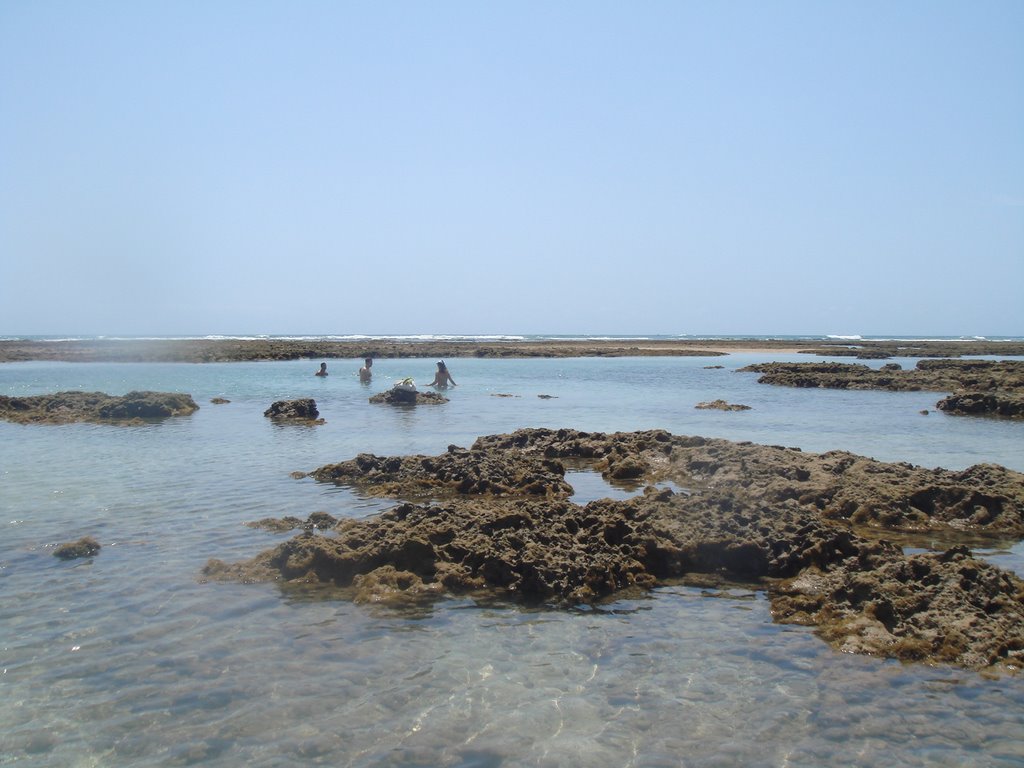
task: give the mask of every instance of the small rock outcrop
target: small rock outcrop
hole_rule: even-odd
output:
[[[743,404],[731,404],[722,399],[717,399],[713,401],[699,403],[694,407],[697,409],[706,409],[728,411],[740,411],[751,410],[751,407]]]
[[[146,391],[133,391],[121,396],[114,396],[99,392],[64,391],[53,394],[22,397],[0,396],[0,419],[21,423],[64,424],[78,422],[89,422],[119,424],[157,420],[191,414],[200,408],[189,394],[165,393]]]
[[[406,405],[437,404],[448,403],[449,399],[435,392],[423,392],[398,388],[393,388],[369,397],[369,402],[375,404]]]
[[[982,416],[994,416],[1015,419],[1024,418],[1024,392],[1018,393],[1011,393],[999,392],[994,393],[974,392],[960,392],[951,395],[941,400],[936,404],[936,408],[951,414]]]
[[[301,398],[292,400],[276,401],[264,412],[264,416],[279,421],[292,421],[313,422],[318,419],[319,413],[314,398]]]
[[[53,555],[61,559],[75,559],[85,557],[93,557],[99,553],[101,546],[94,538],[87,536],[73,542],[65,543],[60,545],[54,550]]]

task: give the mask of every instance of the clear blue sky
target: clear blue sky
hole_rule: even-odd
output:
[[[408,333],[669,333],[1024,334],[1024,1],[712,2],[285,2],[181,0],[177,2],[0,0],[0,334]]]

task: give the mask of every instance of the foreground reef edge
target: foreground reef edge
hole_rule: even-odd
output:
[[[973,556],[967,545],[1024,537],[1024,474],[985,463],[959,472],[878,461],[842,451],[813,454],[798,449],[671,434],[660,430],[606,434],[564,429],[523,429],[514,433],[479,438],[469,450],[453,446],[440,456],[379,456],[365,454],[309,472],[313,479],[353,487],[366,494],[399,500],[398,506],[371,518],[336,520],[321,511],[308,519],[262,520],[253,524],[274,529],[305,528],[301,534],[242,563],[207,562],[203,579],[330,584],[357,601],[404,602],[454,594],[492,596],[555,608],[594,603],[680,579],[741,582],[766,589],[775,621],[815,626],[818,635],[841,651],[960,666],[990,673],[1016,672],[1024,661],[1024,580]],[[565,479],[566,465],[592,467],[612,482],[635,484],[643,492],[627,500],[600,499],[582,506],[569,501],[573,491]],[[944,550],[907,556],[892,539],[911,541],[944,541]]]

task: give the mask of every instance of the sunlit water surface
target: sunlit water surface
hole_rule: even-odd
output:
[[[0,365],[0,394],[33,394],[78,389],[118,394],[137,389],[189,392],[203,408],[192,416],[144,426],[0,426],[0,764],[90,766],[240,765],[441,766],[1021,765],[1024,761],[1024,679],[988,680],[969,672],[840,654],[819,641],[808,628],[773,625],[763,593],[741,589],[711,592],[677,585],[577,611],[546,611],[452,599],[414,610],[352,605],[320,590],[199,582],[207,558],[245,559],[287,537],[244,527],[245,521],[319,511],[361,518],[390,504],[289,475],[368,451],[380,454],[437,453],[480,436],[535,425],[607,431],[651,428],[822,451],[841,448],[877,458],[959,469],[986,460],[1024,471],[1024,424],[953,417],[934,411],[938,393],[841,392],[767,387],[735,369],[750,362],[809,358],[736,354],[722,358],[448,361],[458,383],[446,405],[405,409],[368,405],[367,397],[408,374],[424,382],[432,373],[432,360],[379,360],[370,388],[356,382],[357,361],[330,361],[328,379],[313,378],[316,362],[186,365],[24,363]],[[273,400],[314,396],[327,423],[316,427],[274,425],[261,415]],[[104,546],[95,559],[64,562],[51,556],[55,545],[87,534]],[[576,501],[630,494],[587,472],[573,471]],[[1024,573],[1024,548],[1008,541],[983,550],[994,562]],[[695,410],[695,403],[720,398],[753,406],[743,413]]]

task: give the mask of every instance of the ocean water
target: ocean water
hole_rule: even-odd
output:
[[[742,588],[711,592],[675,585],[578,611],[547,611],[456,598],[406,610],[349,604],[320,589],[200,582],[200,570],[208,558],[244,559],[288,537],[244,527],[246,521],[319,511],[361,518],[390,504],[289,474],[359,454],[440,453],[450,444],[469,446],[475,437],[533,425],[607,431],[651,428],[817,450],[844,449],[886,460],[955,468],[993,461],[1024,472],[1024,424],[947,416],[933,410],[940,393],[849,392],[768,387],[736,369],[751,362],[809,359],[765,353],[709,358],[448,360],[457,386],[446,405],[405,409],[369,405],[367,397],[406,375],[427,382],[435,367],[430,360],[378,360],[370,387],[357,382],[358,361],[329,361],[329,378],[313,377],[319,361],[196,365],[20,363],[0,365],[0,394],[25,395],[74,389],[120,394],[137,389],[189,392],[202,407],[190,417],[132,427],[0,425],[0,764],[24,766],[615,766],[1024,765],[1024,678],[985,679],[976,673],[837,653],[806,628],[773,625],[764,593]],[[272,401],[314,396],[326,423],[318,426],[275,425],[261,415]],[[56,544],[92,534],[104,547],[92,560],[60,561],[51,555]],[[578,501],[629,493],[588,472],[572,472]],[[981,553],[1005,567],[1024,574],[1024,548],[1016,542],[994,542]],[[753,406],[745,413],[694,410],[695,403],[720,398]]]

